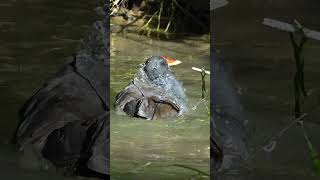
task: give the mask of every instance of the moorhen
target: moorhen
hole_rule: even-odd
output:
[[[222,57],[217,52],[213,44],[211,47],[211,81],[211,124],[210,122],[211,132],[210,142],[211,146],[210,150],[211,156],[211,173],[217,175],[216,171],[223,172],[232,169],[237,169],[240,165],[240,163],[247,159],[249,154],[247,133],[244,121],[244,113],[242,104],[240,102],[240,98],[233,80],[231,71],[228,70],[227,65]],[[222,175],[221,179],[224,179],[225,175]],[[217,176],[213,179],[219,179]],[[210,42],[214,42],[212,38]]]
[[[77,53],[64,67],[56,76],[49,81],[26,102],[19,113],[21,120],[17,128],[14,139],[18,150],[22,151],[27,149],[32,150],[42,163],[49,160],[54,166],[64,169],[65,174],[74,175],[97,177],[105,179],[109,179],[109,70],[109,54],[108,50],[109,46],[109,5],[106,0],[103,8],[97,8],[99,15]]]
[[[115,107],[118,112],[123,112],[130,116],[135,117],[144,118],[148,120],[158,119],[181,116],[183,114],[187,112],[187,104],[185,92],[181,82],[177,80],[175,76],[168,66],[171,65],[175,65],[181,62],[164,56],[153,56],[148,58],[141,68],[139,68],[132,81],[116,96]]]

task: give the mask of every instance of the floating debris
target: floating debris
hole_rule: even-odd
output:
[[[192,71],[193,70],[200,72],[204,72],[203,71],[207,74],[210,75],[210,71],[208,71],[202,68],[192,67]]]
[[[145,163],[145,164],[130,171],[130,172],[135,173],[136,173],[146,167],[152,164],[150,163],[152,162],[149,162]]]
[[[210,11],[214,10],[221,7],[226,6],[229,2],[226,0],[210,0]]]
[[[265,17],[262,23],[267,26],[280,30],[292,33],[297,32],[302,32],[304,35],[305,36],[311,39],[320,40],[320,32],[309,29],[304,27],[296,20],[294,20],[294,24],[290,24],[285,22],[282,22],[277,20],[266,18]]]

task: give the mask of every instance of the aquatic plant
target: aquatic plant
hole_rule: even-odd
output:
[[[207,178],[207,180],[210,176],[209,174],[203,171],[196,168],[185,165],[179,164],[173,164],[173,166],[179,167],[193,171],[194,171],[198,174],[194,177],[203,178]],[[194,178],[189,178],[192,179]]]
[[[111,15],[116,16],[120,16],[124,17],[122,20],[123,22],[116,26],[120,28],[115,31],[118,32],[125,33],[128,29],[132,30],[137,33],[151,37],[157,37],[158,39],[162,37],[169,39],[173,36],[176,35],[178,30],[184,30],[184,26],[186,26],[186,19],[196,25],[197,26],[190,26],[190,28],[199,29],[206,33],[209,29],[206,22],[196,16],[203,16],[202,14],[207,12],[200,11],[198,12],[190,12],[193,11],[187,8],[193,7],[187,4],[190,2],[184,1],[172,0],[168,1],[162,0],[145,0],[141,1],[131,0],[110,0],[111,5],[110,8]],[[139,26],[134,29],[128,27]],[[130,7],[135,5],[140,7]]]
[[[206,96],[205,96],[207,92],[206,87],[205,79],[206,75],[210,75],[210,71],[208,71],[203,68],[192,67],[192,70],[194,70],[198,72],[200,72],[202,85],[201,84],[201,89],[202,95],[200,101],[199,101],[194,105],[192,109],[195,110],[196,110],[196,109],[200,103],[203,103],[206,108],[208,114],[210,117],[210,110],[207,105],[208,101],[206,100]]]
[[[289,33],[291,42],[293,49],[293,53],[296,65],[296,71],[293,79],[294,81],[294,106],[293,110],[294,118],[294,124],[298,124],[302,129],[304,138],[307,145],[314,169],[316,173],[320,174],[320,158],[317,151],[312,144],[308,136],[304,126],[304,119],[308,114],[302,112],[302,107],[310,94],[311,93],[307,93],[305,86],[304,71],[304,66],[303,49],[305,44],[309,38],[311,39],[320,40],[320,32],[314,31],[304,27],[295,19],[293,25],[272,19],[264,18],[263,24]],[[268,150],[267,146],[271,147],[270,151],[274,149],[277,141],[273,138],[269,140],[269,143],[263,149]],[[278,136],[279,137],[292,126],[293,123],[291,123],[283,129]]]

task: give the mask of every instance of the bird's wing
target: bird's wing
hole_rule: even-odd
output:
[[[85,79],[80,77],[75,73],[65,73],[63,76],[53,79],[49,82],[33,96],[28,100],[21,110],[20,115],[21,121],[16,133],[16,139],[19,149],[21,149],[27,144],[37,142],[43,142],[51,132],[64,126],[68,123],[79,120],[84,121],[92,119],[103,111],[102,107],[102,103]]]
[[[111,121],[105,121],[111,117],[106,113],[99,117],[99,119],[97,125],[97,126],[99,126],[94,128],[94,134],[91,136],[92,138],[91,142],[94,143],[87,146],[90,148],[89,150],[91,153],[92,154],[87,163],[88,168],[94,171],[104,174],[110,174],[110,162],[109,158],[110,148],[110,129],[109,122]]]
[[[115,103],[114,105],[117,111],[119,112],[126,111],[131,111],[129,112],[125,112],[132,115],[135,111],[135,107],[138,101],[144,96],[142,91],[136,85],[132,83],[129,84],[129,85],[125,87],[122,91],[117,94]],[[128,107],[128,106],[132,106],[133,107]],[[126,107],[127,109],[124,108]],[[126,106],[127,104],[127,108]]]

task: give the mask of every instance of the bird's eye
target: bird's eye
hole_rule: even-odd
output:
[[[165,59],[162,59],[161,62],[162,65],[166,65],[167,63]]]

